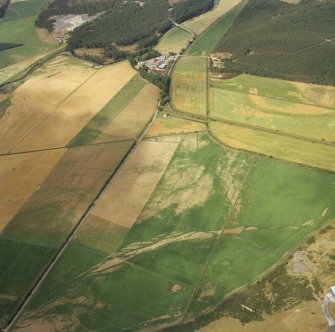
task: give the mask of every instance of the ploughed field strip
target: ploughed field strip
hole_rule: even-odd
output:
[[[17,323],[16,329],[69,330],[95,329],[102,332],[112,326],[116,330],[128,329],[133,330],[157,328],[191,318],[218,305],[226,295],[256,278],[268,269],[312,232],[319,229],[335,216],[335,174],[328,172],[322,172],[306,167],[282,162],[250,153],[225,148],[215,142],[205,133],[186,133],[182,135],[150,137],[142,141],[103,194],[74,240],[54,268]]]
[[[11,94],[2,96],[1,103],[5,103],[3,114],[0,118],[1,138],[0,175],[0,249],[1,254],[0,301],[0,326],[4,327],[20,303],[27,294],[52,258],[133,145],[135,140],[155,112],[159,89],[137,76],[135,71],[125,62],[95,70],[86,62],[62,56],[57,58],[36,71],[32,77]],[[49,126],[49,118],[53,118],[54,129]],[[100,89],[92,93],[94,86]]]

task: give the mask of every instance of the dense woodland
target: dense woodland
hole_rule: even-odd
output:
[[[134,50],[149,48],[157,43],[161,35],[172,27],[172,23],[169,20],[169,5],[167,0],[147,0],[143,1],[105,0],[98,1],[86,0],[77,1],[73,0],[55,0],[43,9],[36,22],[36,25],[41,28],[46,28],[50,33],[53,29],[54,15],[77,14],[92,14],[103,13],[92,21],[82,25],[74,30],[69,40],[69,45],[71,49],[80,48],[92,48],[97,47],[105,49],[105,55],[117,60],[128,56],[119,46],[138,45]],[[213,0],[182,0],[173,4],[174,8],[173,15],[175,20],[179,22],[198,15],[211,9]]]
[[[256,75],[321,84],[328,84],[335,85],[335,2],[331,0],[303,0],[298,4],[290,4],[277,0],[250,0],[238,17],[229,31],[216,47],[216,51],[232,53],[233,57],[230,61],[226,61],[226,71],[235,72],[244,72]]]
[[[0,18],[4,17],[6,11],[10,2],[10,0],[0,0]]]
[[[168,5],[166,0],[146,0],[146,4],[142,6],[137,3],[133,2],[126,3],[119,7],[114,6],[113,10],[86,24],[74,30],[69,42],[70,48],[87,47],[106,47],[113,43],[119,46],[125,46],[137,43],[144,47],[157,43],[157,32],[163,32],[170,28],[170,23],[167,16],[168,10]]]
[[[175,21],[179,23],[199,15],[212,9],[214,1],[212,0],[201,0],[203,1],[195,0],[184,0],[177,2],[173,7],[173,14]]]

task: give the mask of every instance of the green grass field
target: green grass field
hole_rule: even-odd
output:
[[[158,44],[155,48],[158,51],[162,54],[167,54],[170,52],[178,53],[183,49],[187,47],[189,41],[192,40],[192,35],[187,32],[179,28],[175,27],[174,27],[166,33],[164,35],[160,40]]]
[[[213,51],[217,44],[221,39],[223,35],[227,32],[233,23],[235,19],[243,8],[247,2],[242,2],[212,25],[202,34],[196,40],[187,50],[186,54],[191,55],[209,55]]]
[[[0,39],[2,43],[6,43],[23,44],[23,45],[16,48],[5,50],[0,52],[0,70],[8,66],[45,52],[53,50],[56,46],[41,40],[35,27],[35,20],[43,5],[49,1],[43,0],[29,0],[26,1],[11,3],[8,8],[5,15],[0,24]]]
[[[206,114],[207,104],[206,96],[207,92],[207,69],[208,61],[206,57],[183,57],[179,59],[173,72],[170,90],[173,106],[178,110],[186,112],[204,115]]]
[[[211,134],[221,143],[233,148],[249,151],[291,162],[310,166],[331,171],[335,171],[335,148],[332,146],[324,145],[275,134],[242,127],[236,125],[232,125],[210,121],[209,126]]]
[[[335,109],[335,87],[329,86],[325,86],[294,82],[277,79],[260,77],[246,74],[242,74],[232,78],[220,80],[215,79],[211,80],[211,86],[222,89],[234,92],[238,92],[248,94],[254,94],[265,97],[282,100],[293,103],[300,103],[308,105],[312,105]]]
[[[112,326],[116,330],[156,329],[164,325],[178,322],[185,318],[192,318],[205,310],[213,308],[221,302],[227,294],[257,278],[306,237],[323,226],[335,216],[334,191],[335,174],[277,161],[247,153],[227,149],[212,141],[207,134],[185,134],[160,181],[133,227],[122,235],[123,241],[119,240],[119,232],[110,235],[110,241],[117,243],[110,255],[96,249],[96,236],[91,245],[88,239],[84,246],[75,240],[48,277],[17,325],[33,328],[37,326],[45,328],[55,323],[61,330],[88,329],[103,331]]]

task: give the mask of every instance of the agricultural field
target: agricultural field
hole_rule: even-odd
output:
[[[232,79],[222,80],[211,80],[209,92],[209,115],[218,118],[222,119],[270,129],[282,133],[286,133],[335,143],[335,87],[326,87],[304,84],[294,83],[263,78],[257,78],[242,75]],[[316,99],[316,95],[321,96]]]
[[[197,57],[183,56],[178,61],[173,71],[170,92],[173,107],[180,111],[202,115],[205,115],[207,111],[207,73],[208,61],[207,57]]]
[[[223,16],[231,10],[236,6],[240,4],[244,0],[227,0],[223,1],[219,1],[217,6],[213,10],[203,14],[188,21],[181,24],[186,28],[192,31],[197,35],[203,32],[214,23]]]
[[[335,171],[335,147],[294,138],[253,129],[241,126],[209,121],[209,126],[211,134],[221,143],[230,147],[253,152],[291,162],[308,165],[314,167],[331,171]]]
[[[191,34],[177,27],[170,29],[162,38],[161,37],[157,46],[155,46],[155,49],[162,54],[167,54],[171,52],[177,53],[177,54],[182,51],[182,49],[186,48],[188,44],[192,39],[192,38]]]
[[[25,1],[11,1],[5,15],[0,24],[0,39],[2,43],[24,44],[16,48],[0,51],[0,70],[2,71],[5,67],[16,64],[21,62],[24,67],[24,61],[29,61],[29,59],[43,53],[45,54],[50,51],[56,48],[56,45],[50,42],[44,35],[44,31],[38,31],[35,27],[35,21],[41,9],[48,1],[44,0],[29,0]]]
[[[187,49],[186,54],[191,55],[209,55],[215,48],[218,43],[227,32],[232,25],[234,21],[244,7],[247,2],[243,1],[225,14],[212,25],[192,43],[192,45]],[[226,1],[219,1],[224,3]]]
[[[87,220],[68,249],[52,271],[16,325],[16,330],[56,330],[91,329],[102,331],[111,326],[117,330],[155,329],[195,317],[201,313],[214,308],[230,293],[253,280],[266,271],[311,233],[319,229],[335,216],[334,174],[320,171],[222,147],[211,139],[205,132],[145,138],[130,157],[92,210]],[[121,200],[113,199],[117,194]],[[282,205],[287,207],[283,212]]]
[[[168,118],[165,118],[161,116],[157,117],[155,121],[148,131],[145,137],[151,138],[155,138],[163,136],[167,136],[175,134],[179,134],[195,132],[207,131],[207,126],[205,122],[196,121],[192,121],[188,119],[180,118],[172,116],[168,116]],[[171,107],[167,104],[164,108],[163,112],[172,112]]]
[[[65,147],[68,143],[110,100],[136,73],[126,62],[120,63],[97,70],[88,63],[62,57],[58,57],[49,64],[36,71],[32,77],[15,91],[11,96],[11,105],[7,110],[7,115],[3,116],[0,122],[1,134],[1,141],[0,148],[2,152],[17,152]],[[98,89],[92,97],[90,93],[94,87]],[[116,78],[111,81],[110,76]]]
[[[139,77],[127,62],[104,67],[98,70],[86,62],[66,56],[59,56],[35,71],[31,77],[13,92],[1,96],[0,103],[1,110],[0,125],[1,131],[0,180],[0,250],[1,254],[0,299],[0,324],[2,328],[56,252],[104,186],[134,143],[135,139],[143,129],[155,112],[159,91],[156,87]],[[85,134],[85,129],[95,129],[95,136]]]

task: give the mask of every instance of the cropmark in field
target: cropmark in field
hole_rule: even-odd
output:
[[[179,59],[173,72],[170,91],[172,100],[172,104],[175,109],[185,112],[202,115],[206,115],[207,105],[207,70],[208,62],[207,57],[194,57],[184,56]]]
[[[310,233],[319,229],[335,216],[335,206],[334,173],[323,172],[221,147],[210,139],[208,135],[199,133],[151,139],[142,142],[132,159],[128,160],[120,177],[132,176],[136,172],[143,185],[131,186],[129,199],[137,201],[141,195],[147,198],[138,204],[142,206],[124,215],[128,201],[126,197],[117,204],[113,200],[116,194],[124,195],[117,178],[93,212],[88,223],[79,232],[76,239],[50,274],[44,284],[23,315],[17,326],[32,330],[38,328],[54,330],[92,329],[104,331],[112,326],[115,330],[155,329],[180,321],[184,318],[192,318],[218,305],[227,294],[252,281],[268,269]],[[102,230],[108,228],[108,241]]]
[[[258,78],[247,75],[242,75],[231,79],[223,80],[211,80],[209,100],[209,115],[218,118],[222,119],[270,129],[278,132],[330,142],[335,142],[335,98],[335,88],[331,87],[325,87],[299,83],[301,84],[263,78]]]

